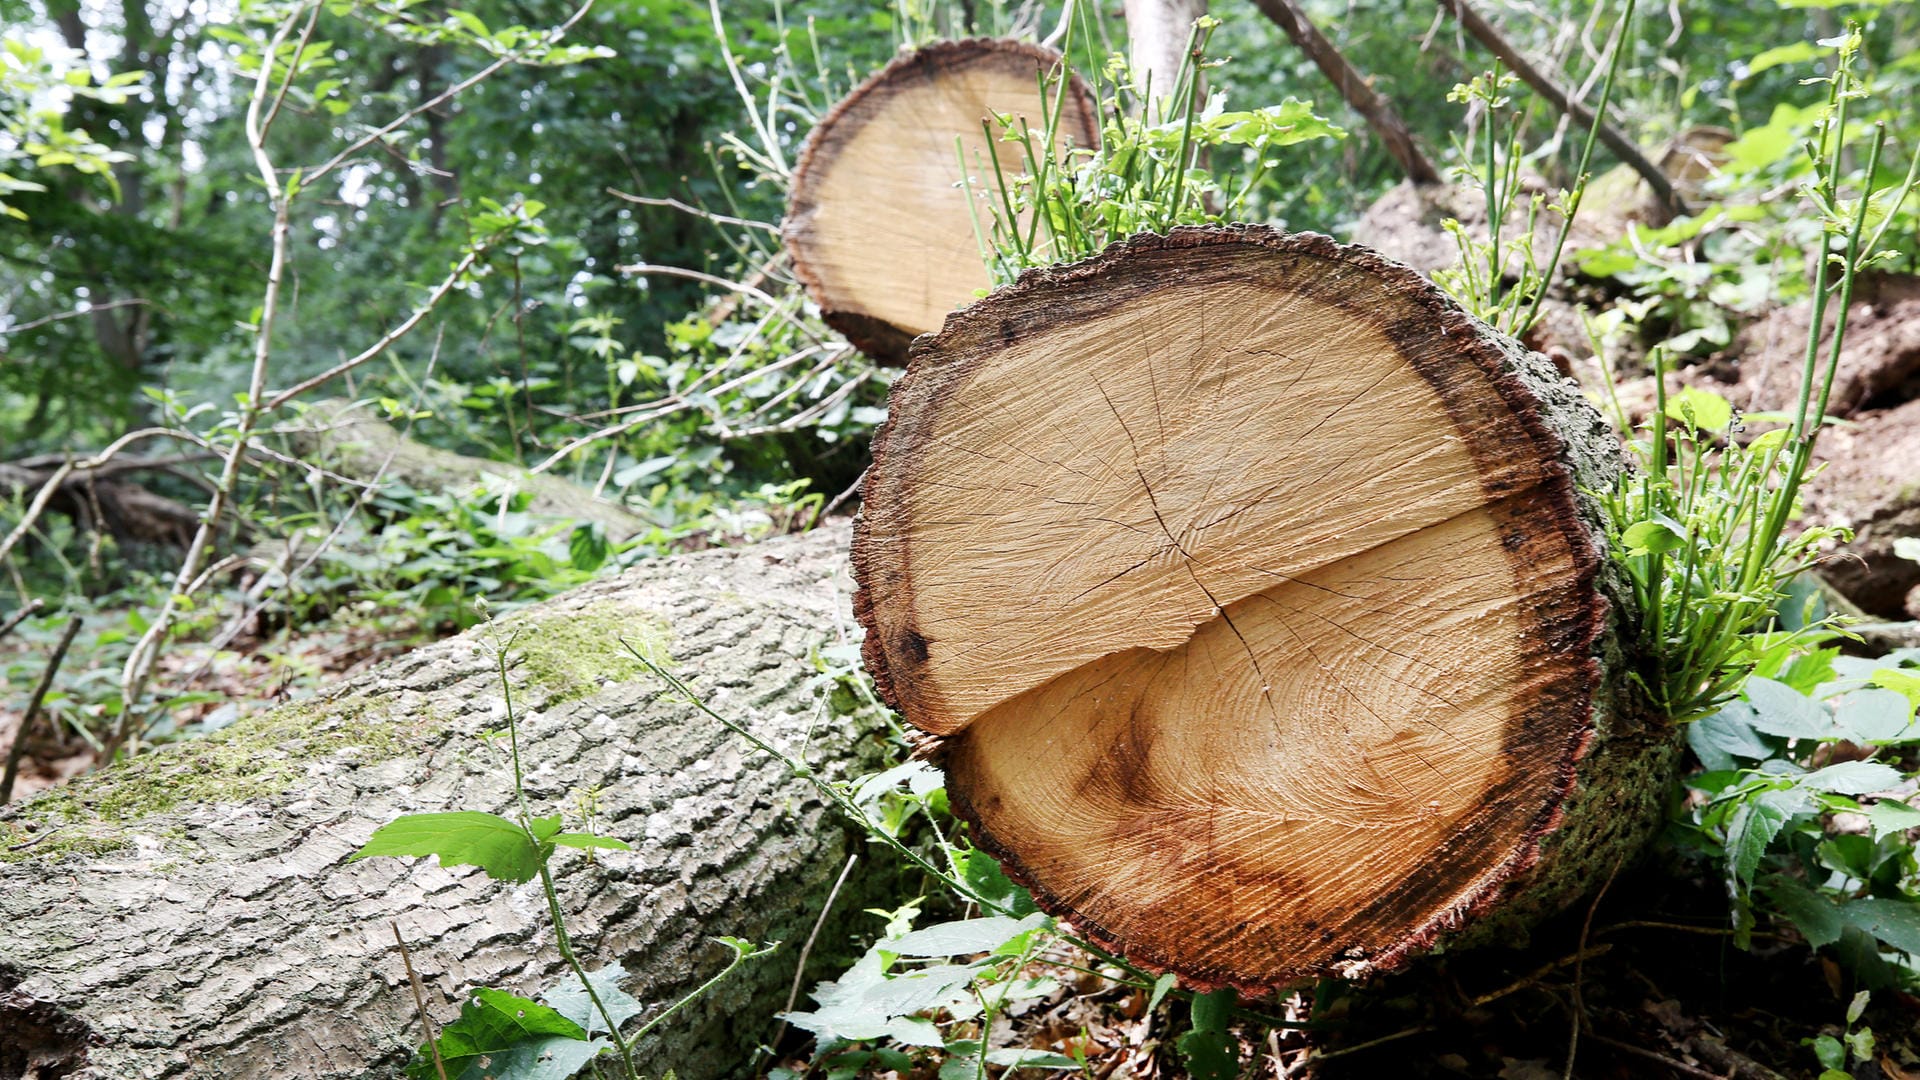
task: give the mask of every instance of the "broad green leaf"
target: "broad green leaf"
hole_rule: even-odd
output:
[[[962,881],[983,901],[1021,917],[1030,915],[1038,910],[1029,893],[1008,878],[997,860],[985,851],[975,849],[965,855],[961,868]]]
[[[1788,919],[1813,947],[1817,948],[1838,941],[1845,925],[1841,909],[1830,897],[1815,890],[1797,879],[1774,874],[1764,880],[1760,887],[1778,912]]]
[[[1831,703],[1834,721],[1848,739],[1860,743],[1895,741],[1909,737],[1914,711],[1912,704],[1899,692],[1882,688],[1870,688],[1845,694]]]
[[[585,1029],[589,1035],[605,1031],[607,1025],[579,980],[569,977],[544,992],[541,996],[554,1010]],[[587,979],[616,1025],[623,1025],[643,1010],[641,1003],[621,989],[619,985],[629,975],[620,964],[614,963],[587,974]]]
[[[494,879],[522,883],[532,879],[544,864],[545,852],[521,826],[498,815],[476,811],[405,815],[377,830],[367,844],[351,857],[353,861],[374,856],[437,856],[443,866],[476,865]],[[535,820],[536,829],[549,820],[557,831],[559,818]]]
[[[1731,423],[1733,412],[1731,401],[1716,393],[1689,386],[1668,398],[1666,408],[1667,416],[1697,430],[1716,432],[1725,430]]]
[[[1767,49],[1752,58],[1747,64],[1747,77],[1752,77],[1772,68],[1784,64],[1801,63],[1827,56],[1827,51],[1811,42],[1802,41]]]
[[[1890,667],[1882,667],[1873,671],[1870,676],[1871,681],[1877,686],[1900,693],[1916,706],[1920,708],[1920,674]]]
[[[1920,810],[1903,801],[1895,799],[1881,799],[1864,810],[1864,815],[1869,821],[1875,841],[1886,835],[1920,827]]]
[[[1848,795],[1858,795],[1891,789],[1901,782],[1902,774],[1896,769],[1882,763],[1866,761],[1850,761],[1824,767],[1799,778],[1798,783],[1804,789]]]
[[[877,947],[897,955],[913,957],[944,957],[993,951],[1023,933],[1045,924],[1046,916],[1036,913],[1023,919],[997,916],[943,923],[910,932],[902,937],[879,943]]]
[[[1778,796],[1800,793],[1768,791],[1749,798],[1738,806],[1728,824],[1726,846],[1730,881],[1737,895],[1744,895],[1750,886],[1755,872],[1772,841],[1797,809],[1793,801]]]
[[[497,1072],[481,1064],[488,1059],[496,1059],[517,1049],[538,1045],[545,1051],[552,1040],[588,1046],[586,1032],[577,1024],[546,1005],[497,989],[481,988],[463,1005],[458,1020],[442,1029],[438,1042],[439,1054],[450,1078],[477,1080],[483,1072],[468,1072],[477,1066],[504,1080],[510,1075],[532,1080],[563,1080],[572,1073],[554,1074],[523,1072],[512,1074]],[[423,1046],[408,1069],[408,1075],[418,1080],[435,1076],[431,1052]],[[587,1060],[581,1058],[575,1070]]]
[[[1729,702],[1716,712],[1687,726],[1688,743],[1702,763],[1711,771],[1727,771],[1737,767],[1736,758],[1757,761],[1773,756],[1774,748],[1754,730],[1752,722],[1754,710],[1747,702],[1735,700]]]
[[[1870,898],[1850,902],[1842,909],[1847,921],[1869,933],[1882,942],[1916,957],[1920,957],[1920,900],[1901,900]]]
[[[1628,528],[1621,536],[1629,555],[1636,556],[1669,552],[1684,545],[1686,536],[1672,525],[1662,521],[1647,520],[1638,522]]]
[[[1819,740],[1836,738],[1840,733],[1820,704],[1780,682],[1756,676],[1747,680],[1745,696],[1754,709],[1754,715],[1749,722],[1758,731],[1782,737]]]
[[[1188,1075],[1195,1080],[1236,1080],[1239,1074],[1240,1050],[1238,1040],[1229,1032],[1222,1030],[1196,1030],[1185,1033],[1178,1039],[1176,1045],[1186,1064]]]

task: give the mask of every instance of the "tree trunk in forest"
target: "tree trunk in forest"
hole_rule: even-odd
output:
[[[1187,49],[1194,23],[1208,12],[1208,0],[1125,0],[1123,7],[1129,42],[1128,62],[1133,80],[1133,89],[1140,97],[1143,119],[1150,123],[1163,122],[1177,112],[1179,103],[1172,99],[1177,92],[1180,72],[1188,60]],[[1203,106],[1205,101],[1203,88],[1195,98]],[[1194,79],[1203,80],[1203,72],[1195,71]]]
[[[982,123],[1001,113],[1024,119],[1039,133],[1047,109],[1058,111],[1061,146],[1095,147],[1100,123],[1090,91],[1076,78],[1049,104],[1041,98],[1039,76],[1054,68],[1060,56],[1045,48],[1018,42],[981,39],[935,43],[899,58],[863,83],[824,117],[809,137],[795,170],[783,235],[796,275],[821,308],[826,321],[864,351],[881,360],[898,360],[914,336],[939,329],[946,315],[990,286],[975,222],[983,231],[995,210],[988,197],[998,198],[996,172],[1010,178],[1027,170],[1015,145],[987,135]]]
[[[1597,501],[1621,468],[1612,431],[1551,364],[1467,316],[1418,275],[1363,249],[1261,228],[1188,229],[1138,237],[1079,265],[1032,274],[950,318],[942,333],[917,342],[878,439],[853,554],[868,665],[889,701],[936,742],[954,805],[1046,907],[1132,959],[1207,984],[1262,990],[1318,975],[1360,976],[1393,968],[1430,947],[1508,932],[1594,886],[1650,836],[1679,755],[1674,726],[1631,705],[1616,624],[1633,616],[1606,563]]]
[[[810,658],[847,630],[844,527],[653,563],[415,652],[323,695],[243,720],[209,739],[169,746],[6,811],[0,830],[0,1077],[389,1077],[422,1037],[389,920],[397,920],[438,1021],[451,1019],[464,992],[487,984],[529,993],[564,980],[538,885],[498,885],[468,866],[447,870],[431,859],[345,860],[380,826],[401,813],[469,809],[510,812],[513,776],[502,747],[477,737],[504,729],[505,705],[490,641],[507,643],[529,797],[539,813],[575,807],[572,792],[598,791],[594,826],[636,848],[554,860],[571,936],[589,969],[617,960],[634,974],[626,988],[657,1009],[723,966],[715,934],[786,942],[667,1023],[641,1050],[646,1073],[696,1078],[742,1073],[755,1043],[772,1037],[801,949],[856,841],[807,783],[680,701],[620,648],[620,638],[662,656],[714,706],[834,777],[871,766],[882,744],[876,715],[836,706],[845,699]],[[862,909],[889,902],[895,875],[884,859],[861,859],[812,950],[816,976],[838,959]]]

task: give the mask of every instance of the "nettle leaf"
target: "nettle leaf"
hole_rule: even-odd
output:
[[[1734,886],[1736,895],[1744,895],[1750,887],[1756,870],[1773,840],[1793,816],[1812,808],[1811,798],[1803,790],[1763,791],[1738,805],[1728,825],[1726,845],[1730,881]]]
[[[1901,694],[1916,706],[1920,706],[1920,674],[1891,667],[1879,667],[1872,672],[1870,678],[1875,685]]]
[[[1790,738],[1824,740],[1836,738],[1841,734],[1822,706],[1805,695],[1780,682],[1756,676],[1748,679],[1744,692],[1755,713],[1749,721],[1754,728],[1767,734]]]
[[[1870,898],[1849,902],[1842,910],[1847,921],[1887,945],[1920,958],[1920,900],[1899,900]]]
[[[477,811],[452,812],[405,815],[376,830],[370,841],[352,856],[350,861],[376,856],[437,856],[443,866],[471,865],[480,867],[488,877],[521,884],[537,875],[551,849],[534,839],[544,829],[548,837],[558,830],[560,817],[534,820],[535,835],[503,816]]]
[[[1754,709],[1747,702],[1735,700],[1727,703],[1714,713],[1687,726],[1687,742],[1709,771],[1727,771],[1737,768],[1736,758],[1759,761],[1772,756],[1776,750],[1753,728]]]
[[[1239,1042],[1231,1033],[1223,1030],[1192,1030],[1181,1036],[1176,1043],[1193,1080],[1236,1080],[1239,1073]]]
[[[545,991],[541,996],[547,1004],[560,1014],[583,1028],[589,1035],[605,1030],[605,1023],[585,989],[577,979],[568,978]],[[644,1010],[642,1004],[618,986],[629,975],[620,964],[613,963],[585,976],[616,1025],[623,1025]]]
[[[1047,916],[1036,913],[1021,919],[997,916],[943,923],[910,932],[902,937],[879,943],[877,947],[900,956],[917,957],[945,957],[995,951],[1026,932],[1046,925]]]
[[[1882,799],[1863,811],[1870,825],[1876,842],[1884,836],[1920,827],[1920,811],[1907,803],[1896,799]]]
[[[1855,691],[1841,696],[1832,703],[1834,722],[1853,742],[1866,743],[1902,741],[1920,736],[1912,727],[1914,708],[1904,695],[1890,689],[1875,688]]]
[[[1881,763],[1865,761],[1851,761],[1828,766],[1800,777],[1797,782],[1799,786],[1809,790],[1849,795],[1856,795],[1886,790],[1896,786],[1904,779],[1898,770]]]
[[[1005,873],[999,862],[986,852],[976,849],[966,854],[960,868],[960,876],[969,889],[984,902],[998,907],[1020,917],[1027,917],[1038,910],[1028,891],[1015,884]]]
[[[452,1080],[481,1080],[482,1076],[502,1080],[564,1080],[599,1052],[587,1038],[586,1032],[577,1024],[546,1005],[497,989],[481,988],[463,1005],[458,1020],[442,1029],[438,1042],[439,1056]],[[406,1072],[414,1080],[425,1080],[436,1075],[431,1051],[423,1045]],[[576,1057],[569,1072],[549,1071]]]
[[[1785,917],[1806,939],[1809,945],[1816,948],[1831,944],[1840,939],[1845,923],[1841,908],[1828,896],[1795,879],[1781,875],[1771,875],[1759,887],[1778,912]]]

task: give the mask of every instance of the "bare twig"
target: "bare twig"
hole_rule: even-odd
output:
[[[1331,42],[1314,25],[1295,0],[1255,0],[1256,6],[1272,21],[1281,27],[1336,87],[1350,106],[1363,117],[1408,178],[1415,184],[1433,184],[1440,182],[1440,175],[1415,142],[1407,126],[1387,99],[1373,90],[1369,79],[1354,68]]]
[[[609,187],[607,193],[623,200],[642,205],[667,207],[718,224],[758,229],[777,234],[781,231],[778,226],[770,223],[720,214],[671,198],[634,195]]]
[[[1596,894],[1586,914],[1577,946],[1571,997],[1573,1017],[1563,1080],[1572,1080],[1581,1029],[1585,1020],[1585,1007],[1582,995],[1585,953],[1591,932],[1594,915],[1618,873],[1624,859],[1616,859],[1614,866]]]
[[[276,410],[295,397],[334,379],[376,358],[390,346],[408,333],[429,315],[460,282],[486,249],[482,246],[468,251],[433,290],[425,301],[400,323],[387,331],[380,339],[360,353],[322,372],[282,390],[272,393],[260,411]]]
[[[1535,67],[1464,0],[1437,0],[1440,7],[1454,15],[1462,27],[1559,111],[1569,114],[1580,124],[1592,126],[1595,114],[1583,104],[1575,100]],[[1686,212],[1686,206],[1663,171],[1651,161],[1613,124],[1600,124],[1597,136],[1610,150],[1644,179],[1660,202],[1676,212]]]
[[[411,961],[410,954],[395,920],[390,922],[395,939],[402,956],[404,965],[409,979],[418,1014],[422,1022],[437,1076],[441,1080],[448,1080],[438,1044],[438,1038],[433,1021],[425,1006],[422,983]]]
[[[98,312],[122,307],[148,305],[153,302],[143,298],[130,298],[97,304],[93,304],[84,310],[78,310],[50,315],[12,326],[0,327],[0,337],[15,334],[57,322],[75,318],[88,317]]]
[[[801,950],[790,990],[783,1013],[791,1013],[796,1005],[810,954],[819,933],[828,918],[839,893],[850,875],[858,859],[858,852],[850,854],[840,874],[833,885],[813,926]],[[789,1024],[783,1019],[772,1042],[775,1047],[779,1044]]]
[[[19,623],[31,616],[44,606],[44,601],[39,598],[33,598],[25,603],[17,610],[0,623],[0,638],[4,638],[9,633],[17,627]]]
[[[28,736],[67,652],[83,623],[82,616],[72,616],[51,656],[20,723],[7,756],[4,773],[0,775],[0,806],[10,801],[19,765]]]
[[[1656,1062],[1684,1076],[1704,1078],[1702,1080],[1725,1080],[1722,1076],[1647,1049],[1594,1032],[1590,1035],[1593,1040],[1620,1051]]]

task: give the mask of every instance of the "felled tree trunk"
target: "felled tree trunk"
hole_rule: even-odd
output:
[[[8,810],[0,825],[0,1077],[386,1078],[422,1038],[390,920],[399,924],[438,1021],[448,1021],[466,991],[488,984],[528,994],[564,979],[538,885],[500,886],[469,867],[447,870],[431,859],[346,860],[378,827],[402,813],[470,809],[512,813],[512,770],[501,745],[477,737],[504,730],[505,704],[493,649],[505,646],[534,812],[574,812],[579,792],[597,792],[596,828],[634,844],[633,852],[564,853],[554,861],[572,938],[589,968],[618,960],[633,974],[628,991],[654,1007],[672,1001],[724,966],[715,934],[786,943],[671,1020],[641,1050],[647,1074],[712,1077],[743,1072],[755,1043],[772,1038],[801,949],[855,843],[809,785],[663,689],[619,642],[660,655],[715,707],[834,776],[866,767],[880,744],[872,716],[837,708],[812,652],[839,642],[845,617],[844,528],[654,563],[408,655],[311,701],[284,705],[205,740],[170,746]],[[839,896],[812,960],[841,959],[860,911],[890,899],[887,859],[861,860]]]
[[[478,488],[489,475],[530,496],[528,511],[537,515],[599,523],[609,538],[621,542],[652,529],[653,522],[621,506],[595,497],[591,490],[556,476],[534,472],[513,464],[454,453],[410,439],[380,417],[369,406],[338,398],[315,403],[289,435],[290,448],[302,457],[357,480],[399,482],[425,492],[458,494]]]
[[[1674,726],[1636,711],[1625,693],[1617,623],[1630,617],[1604,559],[1597,502],[1620,469],[1615,438],[1550,364],[1464,314],[1421,277],[1366,250],[1264,229],[1189,229],[1136,238],[1082,264],[1028,276],[949,319],[941,334],[917,342],[879,438],[853,549],[869,670],[906,719],[937,738],[953,803],[1046,907],[1132,959],[1208,984],[1263,990],[1317,975],[1359,976],[1391,969],[1437,944],[1498,935],[1571,900],[1632,854],[1651,833],[1678,755]]]
[[[1020,42],[980,39],[938,42],[904,55],[854,89],[813,130],[795,169],[783,235],[796,275],[822,310],[824,319],[865,352],[884,360],[898,360],[914,336],[939,329],[945,316],[991,285],[981,253],[981,233],[989,227],[999,195],[997,175],[1011,183],[1027,169],[1018,146],[1000,139],[999,115],[1026,121],[1040,145],[1047,112],[1060,116],[1058,149],[1096,147],[1100,121],[1090,91],[1077,77],[1056,88],[1053,101],[1042,99],[1040,78],[1060,61],[1052,50]]]

